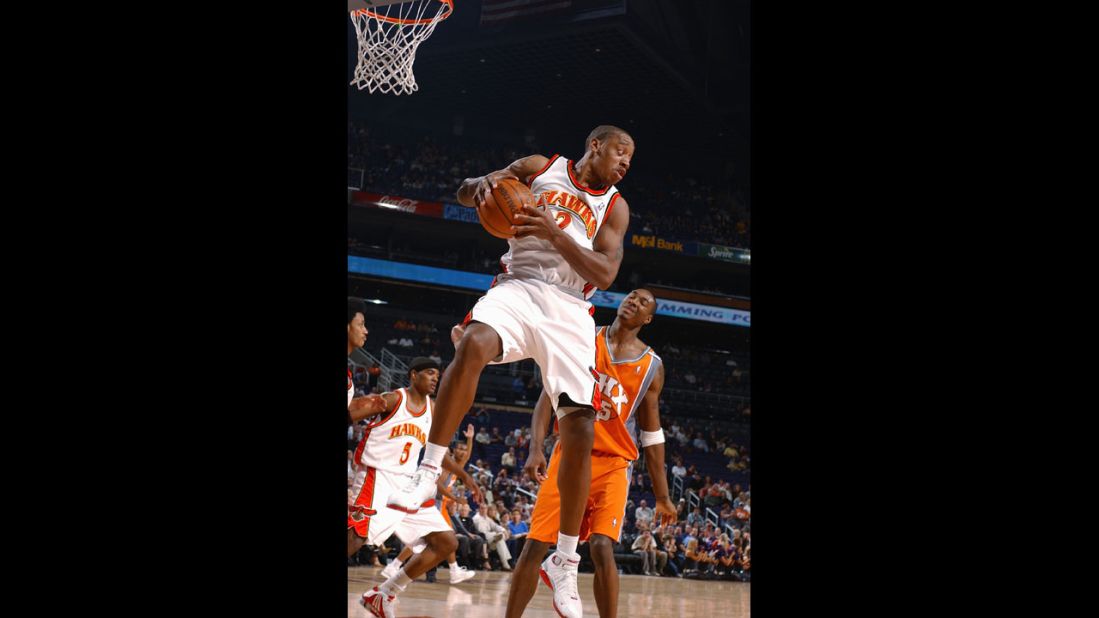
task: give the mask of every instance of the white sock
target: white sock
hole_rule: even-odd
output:
[[[392,560],[391,563],[395,565],[399,570],[401,566],[402,566],[404,561],[397,557]]]
[[[557,544],[557,551],[563,554],[567,557],[571,558],[576,556],[576,548],[578,541],[578,536],[570,536],[559,532]]]
[[[421,466],[427,464],[433,466],[438,470],[442,467],[442,461],[448,450],[447,447],[428,442],[426,445],[425,451]]]
[[[379,587],[379,591],[389,596],[395,596],[403,592],[405,588],[412,580],[406,574],[402,567],[398,573],[390,578]]]
[[[460,568],[457,562],[449,562],[448,565],[449,569],[454,570],[455,570]]]

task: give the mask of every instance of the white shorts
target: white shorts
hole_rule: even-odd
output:
[[[356,474],[352,489],[355,500],[349,507],[348,528],[354,528],[359,536],[365,538],[365,544],[380,545],[394,533],[418,554],[427,543],[422,539],[429,534],[442,531],[453,532],[451,528],[434,504],[424,505],[413,515],[387,507],[386,502],[391,493],[399,491],[409,480],[411,475],[399,474],[362,466]]]
[[[503,364],[533,358],[541,370],[544,388],[558,417],[575,409],[558,410],[559,397],[563,392],[575,403],[599,410],[601,406],[596,371],[595,325],[591,313],[592,305],[587,301],[570,295],[547,283],[526,279],[508,279],[497,282],[473,307],[468,319],[486,324],[495,330],[502,340],[502,355],[489,364]]]

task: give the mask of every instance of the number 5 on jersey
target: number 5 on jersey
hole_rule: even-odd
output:
[[[409,442],[405,446],[402,452],[399,464],[403,464],[408,461],[410,454],[410,449],[413,443]]]

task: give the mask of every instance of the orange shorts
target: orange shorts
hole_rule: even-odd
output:
[[[594,533],[602,534],[616,541],[620,540],[629,486],[630,461],[619,456],[593,452],[591,457],[592,463],[592,477],[589,495],[579,533],[579,540],[586,540]],[[529,538],[550,544],[556,544],[560,527],[560,496],[557,485],[557,477],[560,464],[560,446],[552,454],[547,474],[548,478],[541,485],[531,517]]]
[[[452,528],[454,527],[449,514],[449,505],[452,501],[445,497],[442,497],[442,503],[441,512],[446,523]]]

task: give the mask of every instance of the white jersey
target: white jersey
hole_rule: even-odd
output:
[[[619,191],[613,186],[595,191],[579,184],[572,161],[555,154],[543,169],[529,177],[528,184],[538,203],[549,209],[561,228],[582,247],[592,249],[595,236],[619,197]],[[578,298],[589,299],[594,293],[596,287],[574,271],[550,242],[536,237],[508,240],[510,249],[500,260],[505,272],[496,277],[502,281],[510,278],[542,280]]]
[[[363,438],[356,449],[355,461],[372,468],[395,473],[412,475],[417,469],[419,455],[427,440],[431,425],[433,411],[430,396],[421,410],[410,409],[407,388],[397,389],[398,400],[393,408],[385,413],[374,417],[368,424]]]

